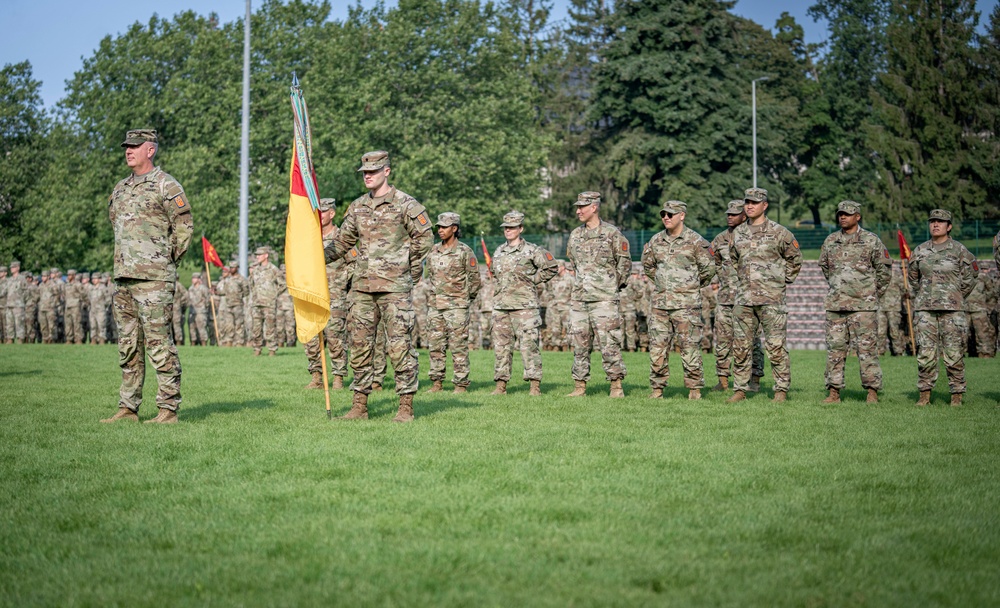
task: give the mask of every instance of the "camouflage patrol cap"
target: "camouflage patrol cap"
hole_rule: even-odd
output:
[[[766,190],[761,188],[750,188],[745,190],[744,202],[748,201],[757,202],[767,202],[768,198],[768,194]]]
[[[849,200],[839,202],[836,215],[843,213],[848,215],[861,214],[861,207],[859,203]]]
[[[50,274],[49,270],[42,270],[41,272],[41,276],[44,277],[46,277],[50,275]]]
[[[124,147],[140,145],[147,142],[158,143],[157,133],[155,129],[134,129],[127,132],[125,141],[121,143],[121,147]]]
[[[439,214],[436,224],[439,227],[456,226],[460,225],[460,214],[453,212],[447,212]]]
[[[318,206],[319,210],[324,211],[336,211],[336,198],[320,198]]]
[[[508,213],[503,216],[503,222],[501,223],[501,227],[518,227],[523,225],[524,214],[516,210]]]
[[[270,254],[270,250],[268,247],[264,246],[259,246],[261,247],[256,248],[253,255],[257,256],[264,255],[268,255]]]
[[[663,207],[660,212],[660,217],[663,218],[668,213],[673,214],[682,213],[686,213],[686,203],[674,200],[669,200],[663,203]]]
[[[361,162],[361,166],[358,170],[359,172],[366,171],[373,171],[390,166],[389,155],[387,151],[379,150],[366,153],[362,156]]]
[[[34,277],[34,274],[30,271],[25,271],[24,274],[26,278],[30,279]]]
[[[67,275],[76,275],[77,273],[78,272],[74,269],[70,269],[67,271]]]
[[[593,204],[600,204],[602,201],[600,193],[595,191],[588,191],[580,193],[574,205],[577,206],[585,206]]]
[[[744,201],[740,200],[731,200],[728,204],[727,211],[727,215],[738,215],[744,212]]]
[[[50,274],[55,275],[59,275],[60,273],[60,269],[56,267],[54,267],[50,269]]]
[[[11,270],[15,268],[20,268],[21,264],[19,260],[14,260],[10,263],[9,267]]]
[[[90,276],[89,273],[85,272],[81,272],[80,274],[79,272],[79,278],[82,280],[89,280]]]
[[[949,211],[942,209],[935,209],[930,212],[929,216],[929,220],[939,220],[946,221],[950,223],[952,222],[952,215]]]
[[[202,273],[200,272],[193,272],[191,276],[192,279],[201,279],[202,277]]]
[[[6,272],[8,271],[8,267],[6,266],[0,266],[0,272]]]
[[[103,279],[110,279],[111,277],[111,276],[110,272],[103,272],[101,276],[102,276]]]

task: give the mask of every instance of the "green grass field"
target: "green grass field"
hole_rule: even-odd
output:
[[[426,395],[426,352],[421,353],[423,389],[414,402],[418,420],[408,425],[391,424],[397,402],[391,390],[373,395],[369,422],[327,421],[321,392],[300,389],[308,381],[302,349],[282,349],[277,358],[253,358],[249,350],[182,347],[184,405],[178,426],[98,423],[116,410],[119,375],[115,346],[0,346],[0,604],[67,606],[987,606],[1000,604],[1000,423],[998,367],[994,360],[968,360],[969,391],[965,408],[950,409],[943,370],[932,408],[915,409],[915,361],[909,358],[884,360],[886,391],[879,406],[864,405],[853,359],[844,404],[823,406],[823,352],[793,352],[790,403],[772,405],[769,374],[762,393],[736,406],[715,392],[700,402],[686,401],[677,357],[668,400],[649,401],[647,356],[629,353],[625,400],[610,400],[597,357],[589,397],[571,400],[570,353],[546,353],[542,398],[528,398],[526,383],[514,382],[507,397],[492,397],[492,352],[473,352],[473,387],[468,395]],[[142,419],[154,416],[155,378],[149,373]],[[333,394],[335,415],[347,411],[351,395],[343,390]]]

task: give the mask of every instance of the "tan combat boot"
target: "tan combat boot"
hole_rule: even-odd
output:
[[[649,398],[654,399],[658,399],[662,398],[663,394],[663,389],[659,388],[653,388],[649,397]]]
[[[878,397],[878,393],[876,389],[869,388],[867,394],[866,403],[871,404],[877,404],[879,401]]]
[[[159,408],[159,411],[156,417],[155,417],[144,422],[147,424],[151,423],[158,424],[173,424],[178,422],[178,416],[176,411],[165,408]]]
[[[255,348],[253,352],[254,352],[254,356],[260,356],[261,354],[261,349],[257,348]]]
[[[928,406],[930,403],[931,391],[920,391],[920,396],[918,400],[915,405],[921,407]]]
[[[502,380],[498,380],[494,389],[491,394],[494,395],[506,395],[507,393],[506,388],[507,382]]]
[[[116,413],[112,417],[100,420],[101,423],[113,423],[122,420],[139,422],[138,415],[130,409],[125,407],[120,407]]]
[[[313,372],[311,382],[304,386],[304,389],[322,389],[323,387],[322,375],[321,372]]]
[[[456,394],[460,394],[467,393],[467,387],[465,386],[456,385],[454,388],[453,393]]]
[[[711,390],[716,392],[720,391],[724,391],[728,389],[728,377],[724,376],[718,376],[718,383]]]
[[[821,402],[827,404],[840,403],[841,401],[839,389],[833,388],[829,388],[829,396]]]
[[[333,379],[331,388],[336,389],[344,389],[344,380],[342,376],[334,376]]]
[[[951,407],[962,407],[963,395],[962,393],[955,393],[951,395],[951,401],[950,403]]]
[[[268,355],[269,357],[273,357],[276,356],[276,351],[272,350],[269,350],[269,354]]]
[[[540,380],[529,380],[530,387],[529,392],[529,396],[541,396],[540,384]]]
[[[622,386],[622,382],[621,378],[616,380],[612,380],[610,388],[609,395],[612,398],[624,398],[624,392]]]
[[[776,391],[772,400],[772,402],[787,402],[787,391]]]
[[[578,397],[585,396],[586,386],[586,382],[582,381],[576,380],[574,389],[571,393],[567,394],[567,397]]]
[[[351,409],[347,414],[337,418],[343,420],[368,419],[367,401],[368,395],[360,392],[354,392]]]
[[[760,392],[760,383],[762,376],[753,375],[749,383],[748,390],[750,392]]]
[[[372,391],[381,391],[384,389],[383,388],[382,384],[377,382],[373,382],[372,387]]]
[[[690,389],[688,399],[691,400],[698,400],[702,399],[702,395],[700,389]]]
[[[413,421],[414,417],[412,404],[413,400],[413,393],[400,395],[400,403],[397,414],[392,420],[394,422],[404,423]]]
[[[435,393],[443,391],[443,380],[434,380],[432,387],[427,391],[430,393]]]
[[[744,391],[740,390],[736,390],[732,396],[728,400],[727,398],[727,403],[734,403],[742,401],[746,399],[746,395]]]

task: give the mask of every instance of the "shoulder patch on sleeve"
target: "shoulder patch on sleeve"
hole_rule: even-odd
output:
[[[792,246],[796,248],[797,250],[799,247],[799,243],[798,245],[797,239],[793,238],[792,241]]]
[[[708,252],[709,256],[714,256],[714,248],[713,248],[710,243],[708,247]]]
[[[883,248],[883,252],[884,258],[889,259],[890,257],[890,255],[887,249]]]
[[[422,226],[427,226],[429,222],[425,212],[420,212],[416,218],[418,222]]]
[[[545,254],[545,256],[546,260],[551,261],[554,259],[551,253],[546,251]]]
[[[477,262],[475,258],[476,257],[470,257],[470,267],[475,267],[477,266]]]
[[[979,271],[979,269],[978,262],[975,260],[973,260],[972,264],[972,268],[977,271]]]
[[[182,193],[177,196],[173,199],[175,204],[178,209],[183,209],[187,208],[187,203],[186,196]]]
[[[622,242],[621,248],[623,252],[628,252],[629,250],[629,242],[625,239],[623,239]]]

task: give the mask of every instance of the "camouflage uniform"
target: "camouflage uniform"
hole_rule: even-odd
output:
[[[287,277],[284,263],[279,267],[280,273],[280,289],[277,301],[276,311],[277,317],[277,323],[279,330],[279,342],[286,346],[294,346],[297,342],[295,318],[294,315],[294,302],[287,288]]]
[[[802,257],[798,244],[789,230],[763,216],[763,224],[753,225],[748,221],[736,227],[733,231],[729,252],[737,273],[736,305],[733,310],[734,326],[734,389],[745,393],[750,388],[752,343],[760,326],[763,330],[764,346],[772,365],[775,392],[787,393],[790,386],[790,362],[786,339],[787,319],[786,286],[794,281],[801,269]],[[745,200],[766,200],[766,191],[758,188],[747,189]]]
[[[115,320],[119,333],[119,359],[122,375],[119,406],[137,412],[141,404],[146,352],[156,371],[158,386],[156,401],[158,408],[176,411],[181,405],[181,365],[170,332],[177,262],[187,250],[193,234],[193,222],[189,203],[181,185],[157,166],[143,175],[133,174],[117,183],[109,200],[109,217],[114,228],[115,242],[114,267],[115,290],[113,302]],[[130,132],[124,145],[139,141],[155,141],[155,132]]]
[[[255,353],[260,353],[265,343],[270,353],[276,353],[279,346],[279,336],[277,322],[277,300],[282,284],[279,268],[268,260],[254,266],[250,273],[250,289],[253,300],[252,304],[253,320],[251,343]],[[255,255],[269,254],[270,250],[265,247],[257,249]]]
[[[63,321],[66,343],[83,344],[84,334],[82,318],[83,312],[83,302],[85,298],[85,293],[75,270],[70,270],[62,291],[64,306],[64,317]]]
[[[628,242],[617,228],[602,220],[594,230],[582,224],[571,232],[567,245],[567,259],[575,265],[576,275],[571,294],[569,319],[574,355],[572,374],[574,380],[586,382],[590,379],[591,353],[595,344],[602,357],[603,367],[608,381],[622,380],[627,374],[627,369],[622,359],[623,323],[619,308],[619,293],[626,285],[631,272],[631,260]],[[590,205],[589,199],[582,200]]]
[[[58,313],[61,289],[62,283],[57,269],[51,269],[49,276],[49,280],[41,284],[39,292],[39,323],[43,343],[55,343],[58,338]]]
[[[420,281],[414,285],[412,293],[414,316],[413,347],[416,348],[427,347],[429,344],[429,334],[428,317],[430,305],[430,289],[429,284],[425,281]]]
[[[97,272],[93,274],[92,283],[88,296],[89,296],[90,335],[92,344],[104,344],[107,340],[107,320],[106,316],[109,299],[109,293],[100,282],[100,278]]]
[[[175,345],[182,345],[185,343],[183,327],[184,325],[184,316],[189,304],[188,295],[188,291],[178,279],[174,286],[174,301],[172,309],[171,329],[173,341]]]
[[[661,391],[667,387],[669,376],[669,349],[675,339],[680,348],[685,387],[690,390],[699,389],[704,386],[702,357],[699,344],[702,330],[702,288],[710,283],[716,272],[708,241],[689,228],[684,227],[680,235],[672,237],[666,229],[658,233],[643,247],[642,262],[645,274],[654,284],[649,321],[650,384],[653,389]],[[686,212],[686,205],[678,201],[666,201],[661,214]]]
[[[348,293],[351,287],[352,273],[346,259],[342,258],[326,265],[330,304],[330,319],[323,332],[323,338],[331,363],[329,375],[344,378],[347,373],[347,339]],[[322,356],[319,335],[304,345],[308,361],[308,370],[310,374],[322,372]],[[331,231],[322,236],[324,248],[334,243],[340,231],[335,224],[330,224]],[[332,207],[333,203],[321,203],[321,207],[326,204]]]
[[[0,342],[6,342],[7,333],[6,322],[6,298],[7,274],[8,270],[6,266],[0,266]]]
[[[711,353],[713,349],[714,315],[717,304],[716,289],[716,285],[714,282],[702,288],[702,336],[700,342],[701,349],[706,353]]]
[[[328,263],[348,255],[353,261],[354,269],[351,310],[351,365],[354,375],[351,389],[357,393],[370,394],[374,380],[374,355],[377,325],[385,318],[387,340],[387,354],[394,368],[396,394],[409,395],[417,392],[419,366],[416,352],[412,345],[414,312],[411,294],[413,287],[421,278],[422,263],[433,243],[431,225],[424,206],[411,196],[391,187],[386,195],[374,198],[370,191],[353,201],[347,209],[338,237],[325,250]],[[388,166],[387,153],[365,154],[362,167]],[[365,159],[377,155],[385,158],[369,164]]]
[[[38,324],[38,308],[40,293],[40,288],[38,283],[34,280],[29,280],[26,298],[25,312],[26,340],[29,343],[34,343],[38,341],[40,334]]]
[[[522,239],[513,245],[506,243],[499,246],[493,255],[491,269],[494,281],[494,294],[492,320],[492,343],[495,354],[494,382],[506,382],[510,381],[515,337],[519,338],[523,367],[523,381],[542,381],[539,329],[542,323],[539,308],[536,286],[553,278],[558,270],[557,263],[549,251]],[[521,226],[524,215],[515,211],[504,215],[504,225]]]
[[[858,226],[853,235],[840,230],[828,236],[821,247],[819,265],[829,285],[829,290],[825,299],[827,359],[825,378],[827,389],[843,390],[845,383],[844,369],[849,346],[856,348],[859,361],[861,384],[864,389],[879,391],[882,387],[882,374],[878,357],[878,336],[877,317],[880,299],[889,285],[891,274],[891,260],[887,250],[877,235]],[[860,205],[852,201],[843,201],[838,206],[838,214],[860,214]]]
[[[481,283],[480,293],[478,298],[480,314],[480,333],[481,347],[486,348],[488,344],[492,350],[492,328],[494,293],[494,283],[493,278],[487,268],[483,267],[480,275]]]
[[[901,326],[902,316],[901,311],[903,290],[902,273],[898,267],[894,267],[892,271],[889,285],[879,301],[878,326],[878,346],[880,355],[885,354],[887,341],[893,355],[902,355],[906,354],[905,337]]]
[[[570,300],[573,287],[573,276],[569,271],[562,270],[546,284],[549,295],[545,313],[545,323],[549,337],[551,347],[555,350],[565,350],[569,347],[568,334],[568,323]]]
[[[984,358],[990,358],[995,356],[996,344],[996,332],[993,326],[990,316],[997,298],[997,284],[986,272],[980,272],[976,286],[966,299],[966,310],[969,315],[969,322],[975,341],[977,356]]]
[[[908,267],[908,278],[914,293],[914,329],[917,347],[918,391],[931,391],[936,382],[938,374],[938,352],[944,360],[951,394],[961,394],[966,391],[964,356],[968,323],[964,300],[975,287],[979,271],[977,260],[962,244],[950,238],[939,244],[927,241],[914,248]],[[951,214],[941,210],[932,210],[930,218],[951,222]]]
[[[233,262],[230,266],[230,275],[224,279],[224,288],[217,287],[217,291],[222,297],[220,304],[220,332],[225,336],[224,344],[230,346],[246,346],[246,313],[244,307],[244,302],[249,295],[249,282],[238,271],[238,264]]]
[[[211,295],[207,287],[203,282],[193,283],[187,291],[187,296],[189,308],[188,330],[191,345],[207,345],[211,344],[209,329],[210,324],[209,313]],[[195,273],[192,278],[201,278],[201,273]]]
[[[481,285],[478,265],[473,250],[463,243],[457,241],[453,247],[444,247],[442,242],[435,244],[427,258],[429,302],[428,324],[430,369],[429,379],[436,382],[444,380],[446,368],[446,350],[452,350],[453,374],[452,382],[457,387],[467,387],[470,383],[469,376],[468,339],[470,315],[469,306],[478,294]],[[460,219],[457,213],[444,213],[439,215],[437,226],[459,226]]]
[[[7,343],[15,341],[22,344],[26,338],[25,323],[25,309],[28,290],[27,281],[23,273],[14,274],[15,270],[19,270],[21,264],[16,261],[11,264],[11,275],[5,281],[5,285],[0,286],[5,292],[6,298],[5,322],[6,338]]]
[[[623,330],[624,342],[623,346],[626,351],[635,352],[638,348],[638,319],[637,308],[641,299],[642,286],[639,274],[631,274],[626,288],[622,291],[620,305],[623,321]]]

